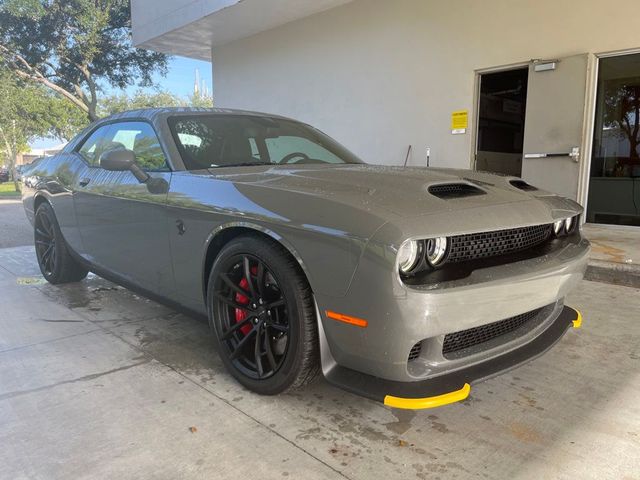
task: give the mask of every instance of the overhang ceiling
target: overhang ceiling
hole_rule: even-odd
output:
[[[136,46],[156,51],[211,61],[211,47],[218,46],[268,30],[282,25],[350,2],[350,0],[174,0],[131,0],[133,35],[133,42]]]

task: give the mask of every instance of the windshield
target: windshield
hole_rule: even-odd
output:
[[[172,133],[187,170],[195,170],[221,167],[272,164],[343,164],[364,163],[335,141],[321,132],[307,125],[294,121],[260,116],[238,115],[195,115],[182,117],[170,117],[169,122]]]

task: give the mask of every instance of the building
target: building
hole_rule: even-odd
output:
[[[47,148],[32,148],[27,152],[19,154],[16,159],[16,166],[25,165],[29,164],[36,159],[41,157],[54,155],[58,153],[66,146],[67,142],[54,146]]]
[[[596,0],[392,0],[131,0],[134,44],[157,51],[213,61],[215,105],[279,113],[309,122],[336,138],[369,163],[402,165],[411,146],[407,164],[436,166],[481,169],[519,175],[535,185],[575,198],[587,207],[587,221],[640,226],[640,35],[630,19],[637,13],[637,0],[621,0],[613,4]]]

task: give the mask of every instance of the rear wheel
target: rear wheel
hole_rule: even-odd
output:
[[[290,389],[302,386],[312,381],[319,371],[317,328],[315,311],[311,291],[305,278],[294,259],[276,242],[255,236],[242,236],[226,245],[215,260],[208,283],[208,309],[210,323],[214,331],[220,355],[225,365],[238,381],[249,389],[261,394],[277,394]]]
[[[51,205],[45,202],[38,206],[35,216],[34,225],[34,240],[37,259],[40,270],[45,279],[52,284],[59,284],[79,281],[86,277],[89,271],[70,256]]]

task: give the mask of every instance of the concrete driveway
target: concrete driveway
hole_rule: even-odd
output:
[[[0,197],[0,248],[12,247],[33,244],[33,230],[27,219],[20,199]]]
[[[469,400],[439,409],[418,412],[394,410],[333,388],[321,380],[305,390],[274,397],[260,397],[244,390],[225,372],[211,344],[206,323],[184,316],[94,276],[78,284],[56,287],[41,282],[31,246],[0,249],[0,479],[142,478],[347,479],[468,478],[528,479],[555,478],[640,479],[640,290],[584,281],[568,303],[583,311],[583,329],[569,332],[552,351],[522,368],[474,386]]]

